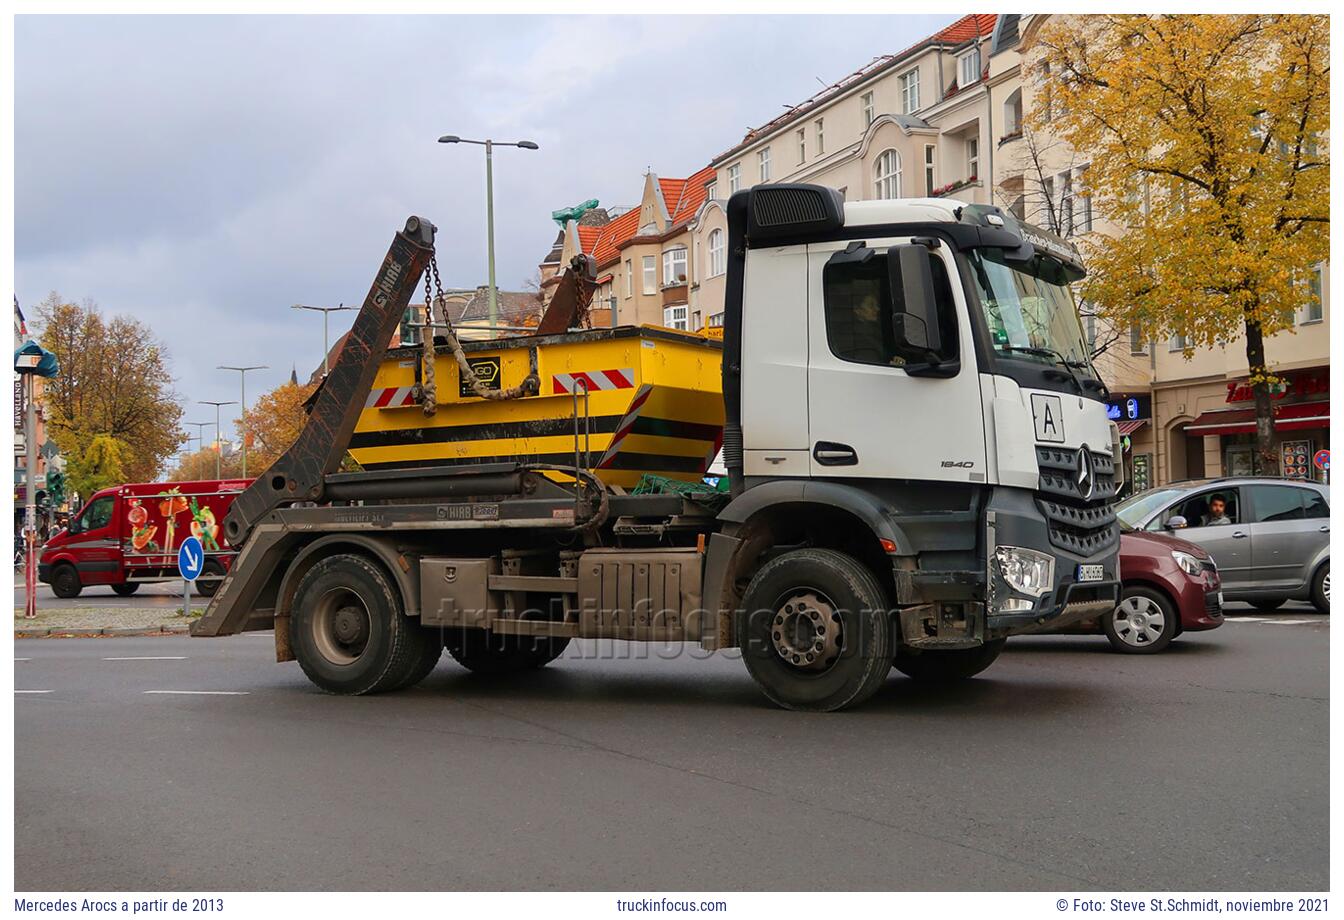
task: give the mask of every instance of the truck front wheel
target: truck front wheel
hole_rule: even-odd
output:
[[[78,572],[72,564],[66,563],[61,563],[54,568],[51,581],[52,589],[56,597],[64,599],[76,598],[81,592],[82,586]]]
[[[890,671],[893,652],[893,622],[885,592],[872,573],[852,557],[832,550],[807,548],[784,553],[762,566],[748,585],[737,625],[738,641],[747,670],[767,697],[782,708],[810,711],[833,711],[859,704],[876,692]]]
[[[998,657],[1005,645],[1006,639],[986,641],[982,646],[967,649],[914,651],[903,648],[897,654],[894,663],[896,669],[912,679],[929,682],[962,680],[975,676],[990,666]]]
[[[326,692],[353,695],[396,689],[427,672],[418,673],[429,655],[424,645],[439,642],[438,634],[421,628],[418,621],[404,614],[401,597],[383,570],[366,557],[344,553],[319,560],[303,577],[297,589],[290,625],[290,643],[296,659],[311,681]]]

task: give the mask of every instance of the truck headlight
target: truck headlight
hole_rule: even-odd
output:
[[[1172,550],[1171,555],[1180,568],[1188,574],[1196,577],[1200,575],[1202,570],[1202,562],[1196,557],[1188,553]]]
[[[1054,575],[1054,560],[1052,556],[1031,549],[1009,546],[999,546],[994,553],[1003,579],[1014,591],[1038,597],[1053,589]]]

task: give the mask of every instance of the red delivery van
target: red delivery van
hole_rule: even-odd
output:
[[[142,583],[178,579],[177,552],[184,538],[194,535],[201,540],[206,556],[203,573],[196,583],[199,594],[212,596],[237,553],[225,540],[222,523],[234,498],[251,483],[251,479],[126,484],[96,492],[67,526],[46,542],[39,558],[38,576],[60,598],[76,598],[85,587],[107,585],[118,595],[131,596]]]

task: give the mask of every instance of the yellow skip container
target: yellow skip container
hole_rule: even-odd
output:
[[[575,463],[575,411],[578,415],[580,462],[611,486],[633,487],[645,472],[690,482],[700,479],[720,447],[724,417],[721,384],[721,344],[716,337],[650,326],[641,326],[461,343],[476,377],[494,388],[514,387],[529,375],[534,353],[541,392],[508,401],[487,400],[463,390],[456,361],[446,345],[436,348],[437,412],[426,417],[419,399],[419,345],[389,350],[377,374],[351,441],[350,453],[366,470],[515,461],[571,466]],[[586,459],[583,453],[585,425],[588,431]]]

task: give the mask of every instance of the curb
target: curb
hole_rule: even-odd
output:
[[[16,627],[14,633],[16,639],[27,638],[94,638],[117,637],[136,637],[178,635],[185,635],[189,633],[190,626],[165,625],[156,627],[104,628],[57,627],[43,628],[24,628]]]

